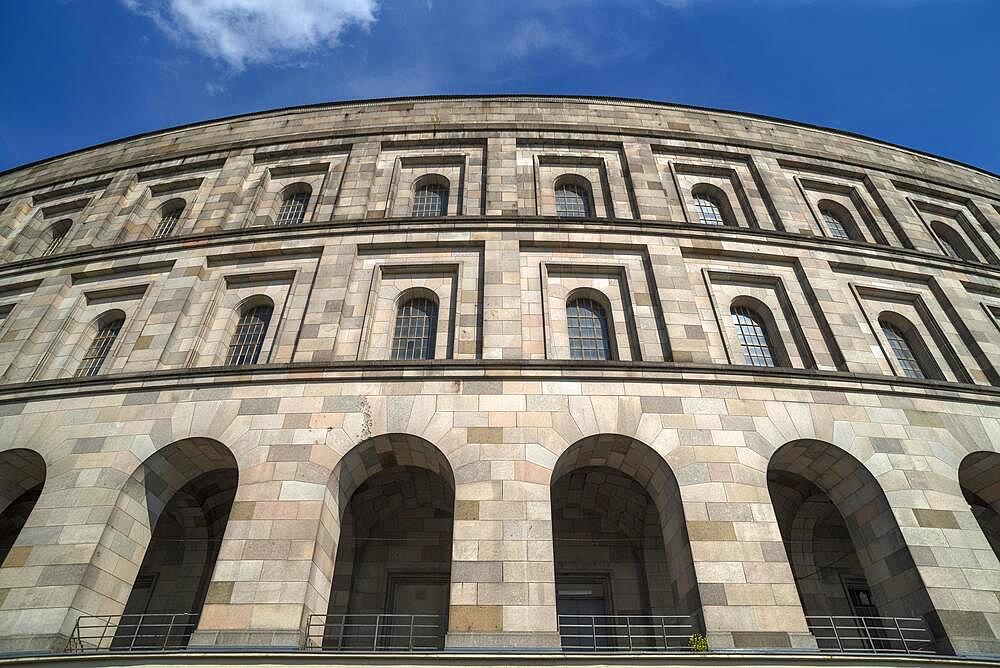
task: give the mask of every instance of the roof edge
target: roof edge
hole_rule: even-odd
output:
[[[259,110],[202,120],[139,133],[83,147],[19,165],[0,171],[0,177],[19,171],[90,151],[153,136],[219,123],[258,116],[318,109],[400,103],[457,100],[527,100],[534,99],[642,105],[656,107],[667,107],[692,111],[727,114],[821,131],[869,142],[933,159],[974,171],[1000,180],[1000,174],[966,162],[855,132],[763,114],[729,109],[629,97],[532,93],[491,94],[448,94],[405,96],[321,102]]]

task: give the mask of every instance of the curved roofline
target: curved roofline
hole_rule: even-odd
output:
[[[952,164],[1000,179],[1000,174],[959,160],[850,131],[768,115],[729,109],[627,97],[592,95],[576,95],[533,93],[492,94],[449,94],[406,96],[322,102],[260,110],[203,120],[144,132],[99,143],[23,164],[0,171],[0,176],[92,150],[153,136],[202,126],[258,116],[317,109],[356,106],[365,106],[413,101],[418,102],[456,100],[501,100],[505,99],[526,100],[532,99],[629,104],[675,108],[694,111],[726,114],[817,130],[874,143]]]

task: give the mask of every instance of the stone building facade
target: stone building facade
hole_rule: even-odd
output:
[[[565,615],[670,615],[687,619],[717,649],[817,648],[809,619],[835,614],[921,619],[941,652],[1000,652],[1000,176],[862,137],[755,116],[629,100],[527,97],[467,97],[372,101],[288,109],[207,122],[109,143],[0,174],[0,649],[63,651],[82,617],[190,613],[179,647],[297,646],[314,615],[436,614],[445,648],[558,649]]]

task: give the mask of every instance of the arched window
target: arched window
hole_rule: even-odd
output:
[[[392,359],[400,360],[434,359],[438,313],[438,302],[429,295],[422,294],[409,297],[400,302],[397,312],[392,349]]]
[[[743,304],[734,304],[731,308],[731,314],[746,365],[761,367],[774,367],[779,366],[775,349],[772,343],[765,320],[755,309]]]
[[[307,208],[310,200],[311,190],[307,184],[296,184],[285,188],[277,220],[277,226],[288,226],[301,224],[304,220]]]
[[[904,376],[911,378],[922,379],[937,375],[929,368],[929,364],[925,360],[925,350],[913,326],[899,318],[892,318],[884,314],[878,321],[887,342]]]
[[[229,347],[226,362],[226,366],[233,366],[252,365],[258,362],[273,311],[271,302],[247,305],[243,308]]]
[[[947,255],[953,258],[977,263],[978,259],[960,234],[950,226],[940,221],[935,220],[931,222],[931,227],[941,242]]]
[[[590,189],[580,177],[563,177],[555,183],[555,194],[556,212],[559,217],[582,218],[588,218],[593,216],[593,211]]]
[[[124,324],[124,315],[119,312],[98,320],[97,331],[86,352],[76,373],[76,377],[91,377],[99,374]]]
[[[852,240],[859,240],[855,225],[848,211],[842,206],[834,202],[828,201],[824,201],[819,204],[819,210],[822,218],[827,236],[837,239]]]
[[[55,223],[49,228],[49,242],[43,250],[41,254],[42,257],[51,256],[57,252],[67,237],[71,226],[71,221],[67,220],[63,220]]]
[[[732,224],[728,203],[723,192],[718,188],[705,184],[701,184],[692,189],[692,194],[695,210],[698,216],[698,223],[714,226],[722,226]]]
[[[594,360],[612,360],[609,325],[606,309],[596,300],[587,296],[580,296],[569,299],[566,306],[570,355],[571,359]]]
[[[437,175],[431,175],[418,181],[414,191],[412,213],[413,217],[435,217],[447,215],[447,211],[449,195],[449,184],[448,180]]]
[[[168,237],[173,234],[184,210],[186,204],[183,199],[175,199],[166,203],[161,207],[160,214],[160,220],[152,238],[159,239]]]

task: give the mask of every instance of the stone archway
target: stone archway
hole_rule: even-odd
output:
[[[340,527],[323,642],[325,646],[394,648],[415,646],[427,649],[441,649],[448,624],[455,497],[455,478],[445,457],[434,445],[418,437],[404,434],[391,434],[368,439],[349,451],[337,466],[330,481],[337,494],[336,504],[330,504],[330,527]]]
[[[1000,454],[992,452],[976,452],[966,456],[962,461],[959,468],[959,480],[964,497],[991,547],[996,555],[1000,558]]]
[[[700,628],[701,605],[678,485],[669,465],[652,448],[632,438],[608,433],[582,439],[568,448],[558,460],[552,474],[551,498],[557,606],[564,646],[595,643],[613,646],[619,641],[611,638],[578,638],[591,632],[582,628],[584,618],[604,618],[606,625],[600,635],[615,636],[620,617],[628,616],[639,645],[685,644],[690,630],[662,633],[662,627],[693,622]],[[661,625],[658,638],[652,631],[653,619],[662,616],[678,619],[656,621]]]
[[[42,491],[46,477],[46,467],[41,455],[31,450],[19,448],[0,452],[0,567],[4,563],[15,543]]]
[[[803,609],[822,649],[826,641],[821,638],[832,634],[830,616],[858,617],[858,623],[844,622],[845,626],[871,626],[873,632],[842,630],[837,634],[848,649],[866,650],[873,641],[881,649],[892,649],[898,635],[891,621],[875,621],[878,617],[923,618],[939,641],[943,639],[932,603],[880,483],[860,461],[836,446],[822,441],[805,439],[790,442],[775,451],[769,462],[767,477],[770,496]]]
[[[238,480],[238,468],[234,457],[226,447],[212,439],[192,438],[172,443],[147,458],[132,474],[120,494],[100,543],[117,555],[104,568],[113,567],[117,578],[109,594],[121,604],[122,617],[110,617],[114,633],[104,632],[103,641],[110,641],[111,648],[122,647],[156,649],[185,647],[197,625],[234,499]]]

